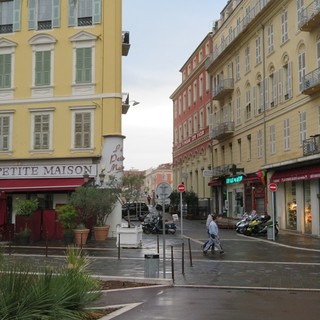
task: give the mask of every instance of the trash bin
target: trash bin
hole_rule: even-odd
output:
[[[268,225],[267,228],[267,239],[270,240],[274,240],[273,237],[273,227],[272,225]]]
[[[159,278],[159,254],[145,254],[145,265],[144,276],[147,278]]]

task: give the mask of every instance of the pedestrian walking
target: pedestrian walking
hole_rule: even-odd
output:
[[[209,227],[210,223],[213,219],[214,213],[209,213],[206,221],[206,225],[208,236],[209,234]]]
[[[212,247],[212,251],[220,251],[220,254],[223,254],[224,252],[221,245],[219,235],[219,229],[217,223],[216,224],[217,215],[213,215],[212,217],[212,221],[210,222],[208,231],[209,233],[209,239],[207,240],[203,246],[203,253],[206,254],[208,250]]]

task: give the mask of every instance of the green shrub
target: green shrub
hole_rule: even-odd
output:
[[[72,260],[77,267],[72,269],[66,267],[55,270],[47,269],[42,273],[37,273],[31,272],[31,267],[27,265],[15,264],[10,266],[3,263],[0,275],[0,319],[5,320],[13,319],[18,320],[52,320],[59,319],[74,320],[83,319],[87,312],[85,309],[91,306],[100,297],[101,293],[98,280],[90,277],[86,270],[87,264],[87,260],[80,251],[72,251],[72,253],[67,253],[68,256],[72,255],[72,259],[67,257],[67,261]]]

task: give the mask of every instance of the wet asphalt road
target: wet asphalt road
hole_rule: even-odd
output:
[[[238,319],[318,319],[320,311],[320,239],[281,232],[274,243],[265,237],[253,238],[239,235],[233,230],[220,230],[221,239],[225,252],[223,256],[216,254],[202,255],[201,244],[206,240],[205,221],[186,221],[184,223],[184,238],[179,234],[165,236],[166,254],[166,279],[174,278],[174,286],[110,291],[104,293],[100,302],[100,306],[125,304],[126,308],[121,309],[115,319],[191,319]],[[93,242],[88,244],[85,249],[91,260],[91,274],[119,277],[144,277],[146,266],[145,254],[155,253],[159,250],[160,257],[158,261],[159,277],[163,280],[162,235],[143,235],[143,245],[141,249],[123,249],[119,252],[115,245],[115,238],[100,244]],[[30,260],[36,265],[60,265],[64,263],[63,248],[50,248],[48,257],[44,256],[44,247],[29,249],[13,248],[12,259]],[[173,252],[173,269],[170,253]],[[114,315],[110,315],[105,319],[113,319]],[[189,244],[191,249],[191,261],[189,253]]]

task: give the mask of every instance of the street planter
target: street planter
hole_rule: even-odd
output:
[[[111,225],[106,225],[104,226],[94,226],[93,231],[94,229],[94,236],[96,241],[103,241],[107,239],[108,237],[110,226]]]
[[[87,241],[88,236],[90,229],[74,229],[74,239],[75,245],[80,246],[85,245]]]
[[[116,240],[117,247],[134,248],[141,248],[142,244],[142,227],[140,226],[131,227],[131,228],[118,225],[117,228],[117,242]]]

